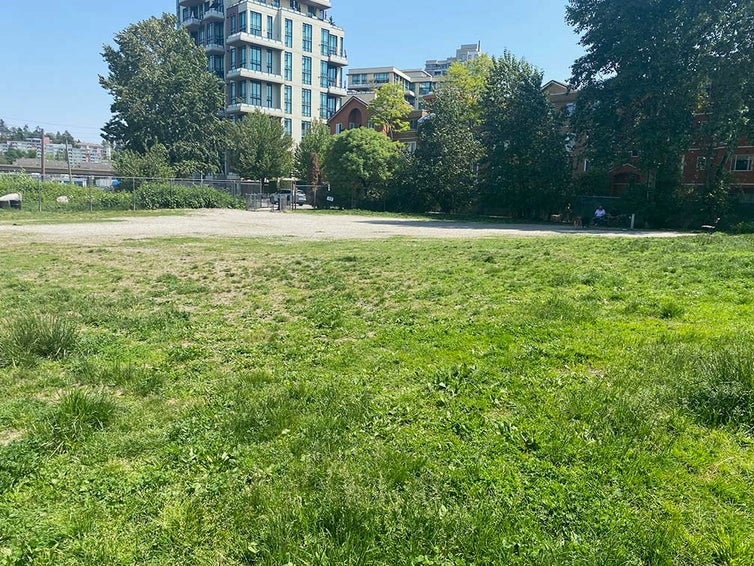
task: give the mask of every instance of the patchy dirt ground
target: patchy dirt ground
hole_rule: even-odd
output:
[[[675,232],[635,231],[602,229],[575,229],[569,225],[535,225],[456,222],[376,216],[362,216],[350,214],[318,214],[287,212],[220,210],[202,210],[183,215],[140,217],[125,217],[88,223],[0,225],[0,240],[88,243],[162,237],[235,237],[252,238],[267,237],[317,240],[340,239],[378,239],[398,236],[421,238],[475,238],[499,236],[521,237],[549,235],[591,235],[605,237],[673,237],[687,234]]]

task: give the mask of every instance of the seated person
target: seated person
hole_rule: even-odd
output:
[[[607,218],[607,214],[605,210],[602,205],[598,205],[598,206],[594,213],[593,222],[594,225],[601,225],[606,224]]]

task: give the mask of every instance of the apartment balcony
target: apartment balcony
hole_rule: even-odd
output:
[[[201,22],[197,17],[193,16],[189,16],[182,21],[181,26],[189,31],[193,31],[199,29]]]
[[[282,118],[286,115],[285,114],[282,108],[279,108],[264,106],[260,104],[251,104],[250,101],[242,101],[226,106],[226,114],[233,115],[252,113],[256,111],[260,111],[264,114],[275,117]]]
[[[327,93],[331,95],[338,96],[347,96],[347,90],[345,86],[341,85],[334,84],[330,84],[327,88]]]
[[[227,81],[242,79],[248,79],[277,84],[283,84],[284,82],[283,76],[279,74],[269,73],[255,70],[243,67],[238,67],[228,71],[226,78]]]
[[[198,6],[204,3],[204,0],[179,0],[179,6],[189,8],[196,6]]]
[[[220,22],[224,21],[225,16],[223,11],[219,9],[215,8],[211,8],[204,13],[202,21],[205,22]]]
[[[327,57],[328,62],[336,66],[340,66],[344,67],[348,65],[347,54],[344,52],[338,52],[334,50],[330,51]]]
[[[227,36],[226,43],[231,46],[246,44],[251,44],[270,48],[283,51],[284,47],[283,42],[278,40],[269,38],[265,36],[251,34],[246,32],[238,32]]]
[[[206,41],[204,45],[206,54],[209,55],[224,55],[225,49],[222,40],[211,40]]]
[[[305,0],[307,5],[308,4],[309,4],[316,7],[324,9],[330,9],[332,6],[330,0]]]

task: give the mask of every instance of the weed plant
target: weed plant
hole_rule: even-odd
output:
[[[678,239],[598,239],[580,237],[310,242],[279,240],[168,239],[85,246],[19,244],[6,250],[0,284],[9,336],[33,305],[45,304],[51,312],[76,312],[75,339],[67,347],[23,348],[0,371],[0,564],[448,565],[453,566],[571,564],[641,565],[754,564],[751,479],[754,475],[752,297],[754,238],[715,235]],[[37,363],[18,364],[27,355]]]
[[[32,361],[39,358],[46,358],[52,360],[58,360],[72,352],[76,345],[78,337],[78,329],[70,320],[62,316],[49,314],[25,313],[5,323],[5,334],[0,340],[0,365],[18,364]]]

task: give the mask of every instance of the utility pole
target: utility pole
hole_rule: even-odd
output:
[[[68,145],[68,141],[67,137],[65,141],[66,147],[66,157],[69,180],[70,183],[73,184],[72,175],[71,162],[69,149]]]
[[[41,168],[40,166],[41,181],[44,182],[45,178],[45,132],[42,128],[41,135]]]

